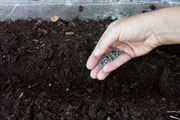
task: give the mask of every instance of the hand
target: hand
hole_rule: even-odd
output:
[[[158,24],[159,18],[153,16],[148,13],[144,13],[144,14],[133,16],[128,18],[124,18],[119,20],[117,20],[109,25],[109,26],[100,39],[91,55],[90,56],[87,62],[87,68],[91,70],[90,76],[94,79],[104,80],[110,73],[112,71],[116,69],[133,58],[136,57],[146,54],[156,47],[162,44],[157,38],[156,34],[153,32],[152,27],[156,24]],[[101,59],[103,55],[107,53],[112,47],[116,47],[120,49],[120,50],[125,52],[113,61],[107,64],[101,69],[99,68],[98,63]],[[152,19],[154,20],[152,23]]]

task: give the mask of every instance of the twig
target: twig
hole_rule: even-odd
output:
[[[167,113],[176,113],[180,114],[180,111],[167,111]]]
[[[72,32],[65,32],[65,35],[74,35],[76,33]]]
[[[9,91],[12,87],[14,85],[15,81],[13,81],[8,87],[6,90],[7,91]]]
[[[157,67],[149,63],[146,64],[154,69],[157,69]]]
[[[180,118],[179,118],[172,116],[168,116],[171,118],[172,118],[176,120],[180,120]]]
[[[176,73],[172,76],[180,75],[180,73]]]
[[[25,94],[23,92],[19,95],[18,99],[19,99]]]
[[[35,83],[35,84],[30,87],[33,88],[39,85],[41,83],[39,82],[37,83]]]

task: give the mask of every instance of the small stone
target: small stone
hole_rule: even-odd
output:
[[[65,35],[74,35],[74,32],[65,32]]]
[[[51,21],[53,22],[57,22],[59,20],[59,16],[58,16],[54,15],[56,16],[51,17]]]
[[[66,88],[66,91],[69,92],[69,88]]]
[[[40,24],[44,23],[43,22],[42,18],[41,20],[40,18],[37,22]]]
[[[43,29],[41,31],[45,34],[47,34],[47,30]]]
[[[31,41],[38,42],[40,40],[34,39]]]
[[[163,98],[160,100],[165,101],[166,101],[166,98]]]
[[[50,83],[47,85],[50,87],[53,85]]]
[[[108,115],[107,120],[111,120],[111,117],[109,116]]]
[[[20,99],[24,94],[23,91],[19,96],[18,98]]]

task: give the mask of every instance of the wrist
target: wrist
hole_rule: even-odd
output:
[[[180,42],[180,14],[179,16],[180,7],[175,7],[173,8],[167,8],[163,9],[150,13],[152,16],[152,20],[154,21],[151,26],[151,29],[153,33],[154,33],[160,44],[160,45],[173,44],[179,44]]]

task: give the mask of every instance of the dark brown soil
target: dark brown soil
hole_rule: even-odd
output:
[[[147,55],[132,60],[115,71],[104,81],[92,80],[89,75],[89,71],[85,67],[87,59],[101,35],[112,20],[109,19],[97,21],[88,20],[86,21],[82,21],[75,19],[74,21],[68,22],[60,20],[56,23],[39,20],[30,20],[28,21],[20,20],[13,22],[10,21],[0,22],[0,107],[0,120],[168,120],[174,120],[168,116],[180,117],[177,111],[180,110],[180,45],[163,46],[156,49]]]

